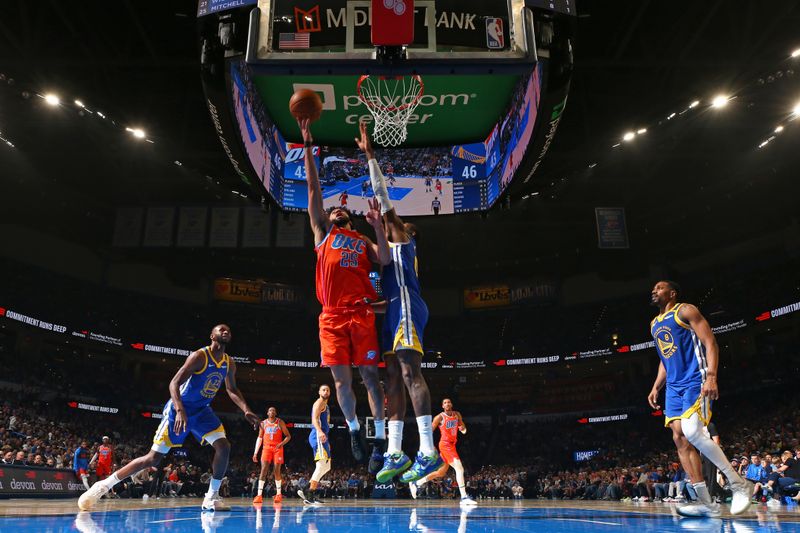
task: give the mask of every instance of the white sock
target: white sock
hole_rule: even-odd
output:
[[[352,420],[347,420],[347,424],[348,426],[350,431],[356,431],[360,430],[360,425],[357,417]]]
[[[282,480],[277,480],[275,481],[276,485],[276,494],[280,495],[281,493]]]
[[[696,492],[698,497],[698,501],[703,504],[708,505],[712,503],[710,495],[705,481],[698,483],[694,483],[692,484]]]
[[[88,476],[84,475],[82,476],[81,477],[82,481],[86,489],[89,490],[90,487],[88,481]]]
[[[435,450],[433,442],[433,433],[431,423],[432,419],[432,415],[424,415],[416,418],[418,427],[420,442],[420,451],[425,455],[431,455]]]
[[[466,497],[465,482],[464,470],[463,465],[460,461],[454,461],[453,466],[456,474],[456,478],[457,482],[462,498]]]
[[[467,498],[467,493],[464,485],[459,485],[459,489],[461,498]]]
[[[217,479],[213,478],[210,480],[208,492],[206,494],[207,497],[213,496],[214,494],[218,493],[220,487],[223,479]]]
[[[259,478],[258,483],[258,493],[257,493],[260,497],[263,493],[263,491],[265,484],[265,480],[260,480]]]
[[[378,440],[385,440],[386,438],[385,419],[375,419],[374,423],[375,427],[376,436],[374,437]]]
[[[428,477],[427,475],[414,482],[418,488],[423,486],[423,485],[429,481]]]
[[[99,482],[106,486],[109,490],[118,483],[120,482],[120,480],[116,472],[107,477],[104,481]]]
[[[402,442],[404,421],[400,420],[390,420],[388,423],[388,445],[387,452],[391,454],[396,453],[402,453]]]

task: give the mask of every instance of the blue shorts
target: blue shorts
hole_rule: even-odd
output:
[[[202,444],[206,442],[210,444],[217,440],[226,436],[224,427],[209,405],[194,409],[189,406],[185,406],[187,414],[187,422],[185,431],[180,434],[174,433],[175,411],[170,400],[163,410],[163,417],[154,437],[152,449],[161,453],[167,453],[171,447],[180,447],[190,433]]]
[[[315,435],[312,431],[309,435],[308,442],[312,449],[314,454],[314,461],[323,460],[331,460],[331,455],[330,443],[327,439],[325,443],[319,443]]]
[[[423,344],[423,335],[429,316],[427,307],[421,298],[412,295],[403,303],[401,297],[390,298],[383,323],[383,329],[381,339],[382,354],[397,352],[397,350],[412,350],[424,355]]]
[[[711,399],[701,396],[701,391],[702,383],[697,382],[692,384],[683,386],[674,386],[667,384],[665,392],[665,426],[668,426],[673,420],[690,418],[696,412],[702,422],[707,425],[711,418]]]

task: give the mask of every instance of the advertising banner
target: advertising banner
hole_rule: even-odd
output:
[[[257,304],[261,303],[262,299],[262,282],[256,281],[239,280],[230,278],[217,278],[214,284],[214,299],[224,301]]]
[[[52,469],[0,464],[0,498],[40,497],[44,496],[51,497],[67,497],[78,498],[85,490],[83,484],[76,479],[74,472],[66,469]]]
[[[511,291],[508,285],[493,286],[469,288],[464,290],[464,305],[465,309],[477,309],[503,307],[511,304]]]

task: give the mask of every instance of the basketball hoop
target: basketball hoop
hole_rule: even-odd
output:
[[[419,104],[424,92],[424,86],[422,78],[418,75],[390,77],[374,77],[367,75],[362,75],[358,82],[358,96],[374,118],[373,138],[376,143],[385,146],[398,146],[407,139],[407,125],[410,117]]]

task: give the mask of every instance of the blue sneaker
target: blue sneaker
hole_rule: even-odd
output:
[[[437,451],[434,451],[432,455],[426,456],[419,452],[416,457],[416,460],[410,469],[403,473],[400,479],[402,483],[409,483],[417,480],[439,469],[442,465],[444,463]]]
[[[368,470],[370,474],[376,474],[381,470],[384,463],[384,459],[387,443],[385,439],[375,439],[368,466]]]
[[[382,469],[376,474],[376,480],[380,483],[384,483],[389,481],[406,470],[412,465],[412,461],[404,453],[401,452],[392,454],[386,453],[384,455],[384,460]]]

